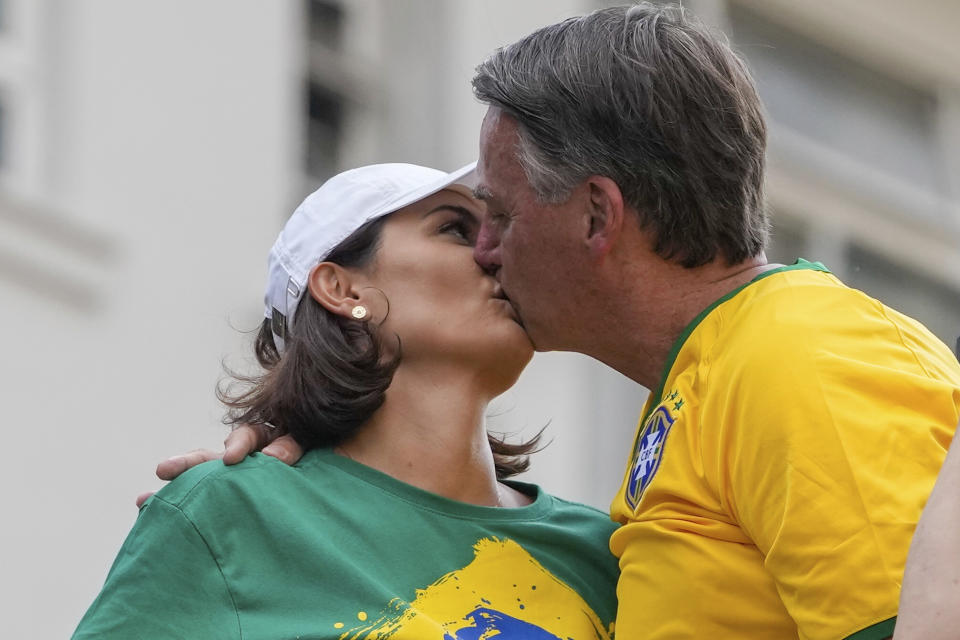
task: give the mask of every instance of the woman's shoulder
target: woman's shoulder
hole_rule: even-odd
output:
[[[158,491],[153,497],[181,509],[211,500],[220,502],[229,501],[231,497],[264,495],[269,496],[274,495],[277,488],[286,483],[294,483],[307,472],[313,475],[322,474],[324,468],[320,466],[292,466],[265,454],[255,453],[236,464],[226,465],[220,460],[212,460],[189,469]]]

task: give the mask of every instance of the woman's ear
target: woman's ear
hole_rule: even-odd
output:
[[[356,288],[355,277],[346,269],[339,265],[329,262],[322,262],[313,268],[309,275],[307,282],[309,293],[319,304],[332,313],[350,318],[353,309],[359,304],[359,298]]]
[[[590,252],[598,260],[603,258],[611,249],[621,230],[624,216],[624,203],[622,194],[618,185],[612,179],[602,176],[592,176],[586,180],[589,191],[589,217],[585,241]]]

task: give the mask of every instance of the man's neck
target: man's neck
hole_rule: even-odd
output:
[[[624,282],[643,282],[642,286],[624,290],[610,310],[608,317],[615,330],[606,332],[589,354],[650,390],[655,388],[663,374],[671,348],[686,328],[704,309],[723,296],[748,283],[762,273],[781,265],[767,263],[763,255],[730,267],[717,262],[691,269],[668,264],[658,274],[640,273],[633,278],[625,278]]]

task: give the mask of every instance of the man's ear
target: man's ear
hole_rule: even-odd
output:
[[[330,262],[322,262],[313,268],[309,275],[307,282],[309,293],[318,303],[332,313],[343,316],[350,317],[352,310],[359,302],[353,275],[341,266]]]
[[[585,241],[589,251],[598,260],[605,256],[610,250],[622,230],[625,215],[623,197],[619,187],[612,179],[602,176],[592,176],[586,180],[588,191],[589,216]]]

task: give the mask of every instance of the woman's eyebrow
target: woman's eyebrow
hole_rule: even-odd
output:
[[[477,222],[477,217],[475,213],[464,207],[455,205],[444,204],[436,207],[426,212],[422,217],[425,218],[434,213],[445,210],[453,211],[461,217],[468,218],[470,221]]]

